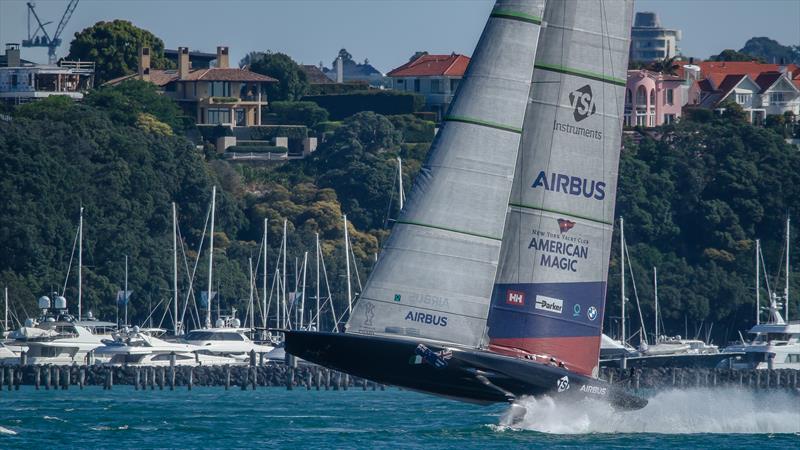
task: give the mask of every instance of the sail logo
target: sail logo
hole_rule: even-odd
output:
[[[563,392],[569,389],[570,385],[568,376],[564,375],[566,376],[564,376],[557,380],[557,392]]]
[[[559,227],[559,229],[562,234],[567,232],[573,228],[576,222],[565,219],[558,218],[557,220]]]
[[[596,307],[592,306],[588,308],[587,312],[587,316],[590,321],[595,321],[598,315],[598,311]]]
[[[373,321],[375,314],[374,312],[375,306],[373,303],[369,302],[365,302],[365,320],[364,325],[367,326],[371,326],[373,325]]]
[[[561,314],[563,310],[563,300],[549,297],[541,295],[536,295],[535,308],[555,313]]]
[[[562,193],[575,196],[582,196],[590,199],[603,200],[605,197],[605,190],[606,186],[605,182],[592,180],[590,179],[558,173],[548,173],[544,171],[540,171],[531,186],[534,189],[542,187],[547,191]]]
[[[587,118],[596,113],[596,105],[594,101],[591,86],[588,84],[569,93],[569,101],[574,110],[572,115],[577,123]]]
[[[607,395],[607,388],[605,387],[594,386],[588,385],[582,385],[580,389],[581,392],[583,392],[596,395]]]
[[[424,324],[445,327],[447,326],[448,317],[428,313],[420,312],[409,311],[405,317],[405,320]]]
[[[508,290],[506,297],[506,303],[511,305],[518,306],[524,306],[525,302],[525,293],[520,291]]]

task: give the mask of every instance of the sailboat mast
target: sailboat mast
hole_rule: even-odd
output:
[[[303,329],[304,323],[305,300],[306,298],[306,281],[308,252],[306,251],[304,254],[304,258],[302,275],[303,279],[302,286],[302,294],[300,305],[300,329]]]
[[[173,224],[173,289],[174,293],[173,302],[173,333],[176,337],[179,331],[178,316],[178,280],[177,235],[177,223],[176,206],[175,202],[172,202]]]
[[[756,307],[755,311],[756,317],[756,325],[760,324],[760,240],[756,238],[756,250],[755,254],[756,258]]]
[[[287,221],[285,218],[283,229],[283,249],[282,262],[283,268],[282,272],[283,280],[282,301],[283,305],[280,308],[285,308],[287,304],[286,290],[287,282]],[[288,319],[287,314],[281,314],[281,317],[283,317],[284,322],[281,323],[281,327],[285,329],[285,321]]]
[[[352,301],[351,282],[350,259],[349,238],[346,213],[344,216],[343,214],[344,228],[344,238],[346,266],[347,287],[348,317],[352,314]]]
[[[262,291],[262,297],[263,325],[265,334],[268,327],[267,296],[267,286],[268,282],[267,277],[268,271],[267,248],[268,219],[264,218],[264,235],[263,240],[264,244],[263,253],[264,264],[263,268]]]
[[[7,285],[4,289],[4,298],[5,302],[4,311],[4,326],[3,330],[8,332],[8,288]]]
[[[654,265],[653,269],[654,285],[655,321],[655,337],[654,344],[658,344],[659,334],[659,325],[658,316],[659,312],[658,297],[657,271],[657,269]]]
[[[788,312],[789,306],[789,287],[790,265],[790,217],[787,216],[786,225],[786,275],[785,279],[784,302],[784,312],[785,322],[789,324],[789,316]]]
[[[82,314],[82,247],[83,225],[83,207],[80,208],[79,227],[79,237],[78,266],[78,320],[81,320]]]
[[[254,316],[254,296],[253,292],[254,284],[254,275],[252,263],[252,257],[249,257],[249,279],[250,283],[249,298],[249,306],[248,310],[249,314],[250,327],[253,328],[255,327]]]
[[[320,313],[320,254],[319,237],[319,233],[315,233],[316,249],[316,291],[315,295],[316,305],[316,328],[318,331],[321,330],[320,322],[321,318]]]
[[[620,245],[621,263],[620,267],[621,281],[621,341],[623,345],[626,343],[625,314],[625,305],[626,301],[625,292],[625,250],[624,227],[624,219],[620,216]]]
[[[128,323],[128,299],[129,301],[128,294],[128,255],[125,255],[125,270],[124,289],[123,293],[124,303],[124,323],[127,327]]]
[[[398,168],[399,192],[399,207],[402,212],[404,205],[405,198],[403,184],[403,180],[402,161],[401,157],[397,156]]]
[[[206,327],[211,328],[211,312],[212,292],[213,270],[214,233],[215,217],[215,208],[216,186],[213,186],[212,191],[211,223],[210,230],[209,266],[208,271],[208,281],[206,321]]]

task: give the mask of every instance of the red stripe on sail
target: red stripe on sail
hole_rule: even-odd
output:
[[[599,360],[600,336],[589,336],[583,337],[533,338],[495,338],[490,340],[489,350],[496,353],[516,357],[524,357],[528,355],[541,355],[555,359],[555,365],[562,363],[569,370],[587,376],[593,376]]]

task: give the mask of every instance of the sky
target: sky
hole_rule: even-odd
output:
[[[217,44],[230,46],[232,62],[238,62],[248,51],[269,50],[287,53],[300,63],[330,65],[340,48],[346,48],[359,63],[366,59],[384,73],[404,63],[419,49],[434,53],[455,53],[471,54],[494,2],[489,0],[196,0],[81,0],[62,36],[64,43],[57,54],[65,56],[74,33],[101,20],[126,19],[164,39],[167,48],[186,46],[193,50],[215,52]],[[767,36],[785,45],[800,45],[800,0],[636,0],[635,11],[653,11],[659,15],[663,27],[682,29],[683,38],[679,45],[684,55],[704,58],[728,48],[739,49],[752,36]],[[0,0],[0,43],[18,42],[27,37],[27,10],[25,0]],[[42,20],[55,22],[46,28],[53,33],[68,0],[38,0],[35,8]],[[24,59],[47,62],[46,49],[26,48],[21,52]]]

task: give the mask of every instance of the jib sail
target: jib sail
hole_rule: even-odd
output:
[[[428,160],[418,176],[411,194],[351,315],[346,330],[351,333],[420,337],[477,347],[483,339],[504,226],[531,83],[544,1],[500,0],[495,5],[440,132],[432,146]]]
[[[536,59],[531,94],[513,186],[488,325],[489,349],[499,353],[523,355],[565,365],[568,369],[587,375],[595,372],[598,362],[613,223],[632,9],[633,1],[605,0],[566,0],[548,3]]]

